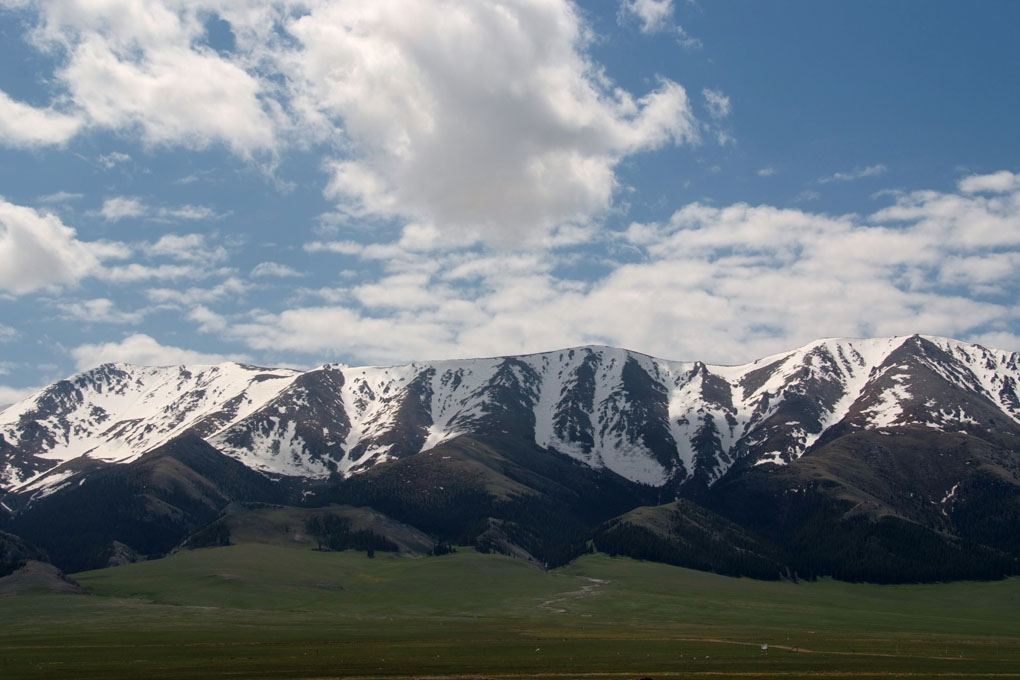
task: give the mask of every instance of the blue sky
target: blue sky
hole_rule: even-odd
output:
[[[0,0],[0,404],[39,386],[107,360],[158,364],[239,360],[268,365],[361,364],[530,352],[600,342],[672,359],[741,363],[822,337],[936,333],[1013,351],[1020,349],[1020,137],[1017,133],[1020,4],[1008,1],[745,2],[506,0],[379,0],[373,3],[306,0]]]

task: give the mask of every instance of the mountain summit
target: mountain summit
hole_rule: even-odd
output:
[[[0,413],[0,484],[4,489],[53,488],[71,461],[128,462],[186,432],[200,436],[217,449],[260,472],[314,478],[357,473],[382,462],[418,454],[460,435],[513,436],[647,485],[713,484],[734,465],[786,464],[840,433],[914,424],[945,432],[964,432],[995,439],[1020,437],[1020,355],[941,338],[915,336],[864,340],[828,339],[737,367],[667,361],[620,349],[590,346],[523,356],[415,363],[388,367],[353,367],[331,364],[306,372],[229,363],[212,366],[141,367],[110,363],[57,383]]]

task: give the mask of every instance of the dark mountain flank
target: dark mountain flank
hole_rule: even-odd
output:
[[[156,557],[162,556],[191,533],[216,519],[229,504],[236,501],[283,502],[292,494],[287,481],[274,481],[219,452],[197,436],[185,434],[125,465],[109,465],[72,475],[60,491],[35,500],[13,518],[10,526],[15,532],[48,551],[54,563],[65,571],[72,572],[106,566],[119,548],[118,543],[141,555]]]

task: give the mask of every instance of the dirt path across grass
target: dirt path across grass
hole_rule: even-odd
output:
[[[578,590],[560,594],[561,596],[544,601],[540,604],[539,608],[558,613],[567,613],[566,609],[554,606],[555,603],[563,602],[569,600],[575,600],[597,596],[599,593],[598,589],[602,586],[608,584],[608,580],[586,577],[590,584],[582,587]]]

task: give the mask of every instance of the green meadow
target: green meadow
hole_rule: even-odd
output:
[[[165,559],[74,575],[90,595],[29,594],[0,598],[0,675],[4,680],[40,678],[502,678],[1020,678],[1020,580],[896,586],[852,584],[827,580],[809,583],[767,582],[730,578],[651,563],[592,555],[549,573],[521,561],[464,550],[438,558],[327,552],[255,543],[181,552]]]

